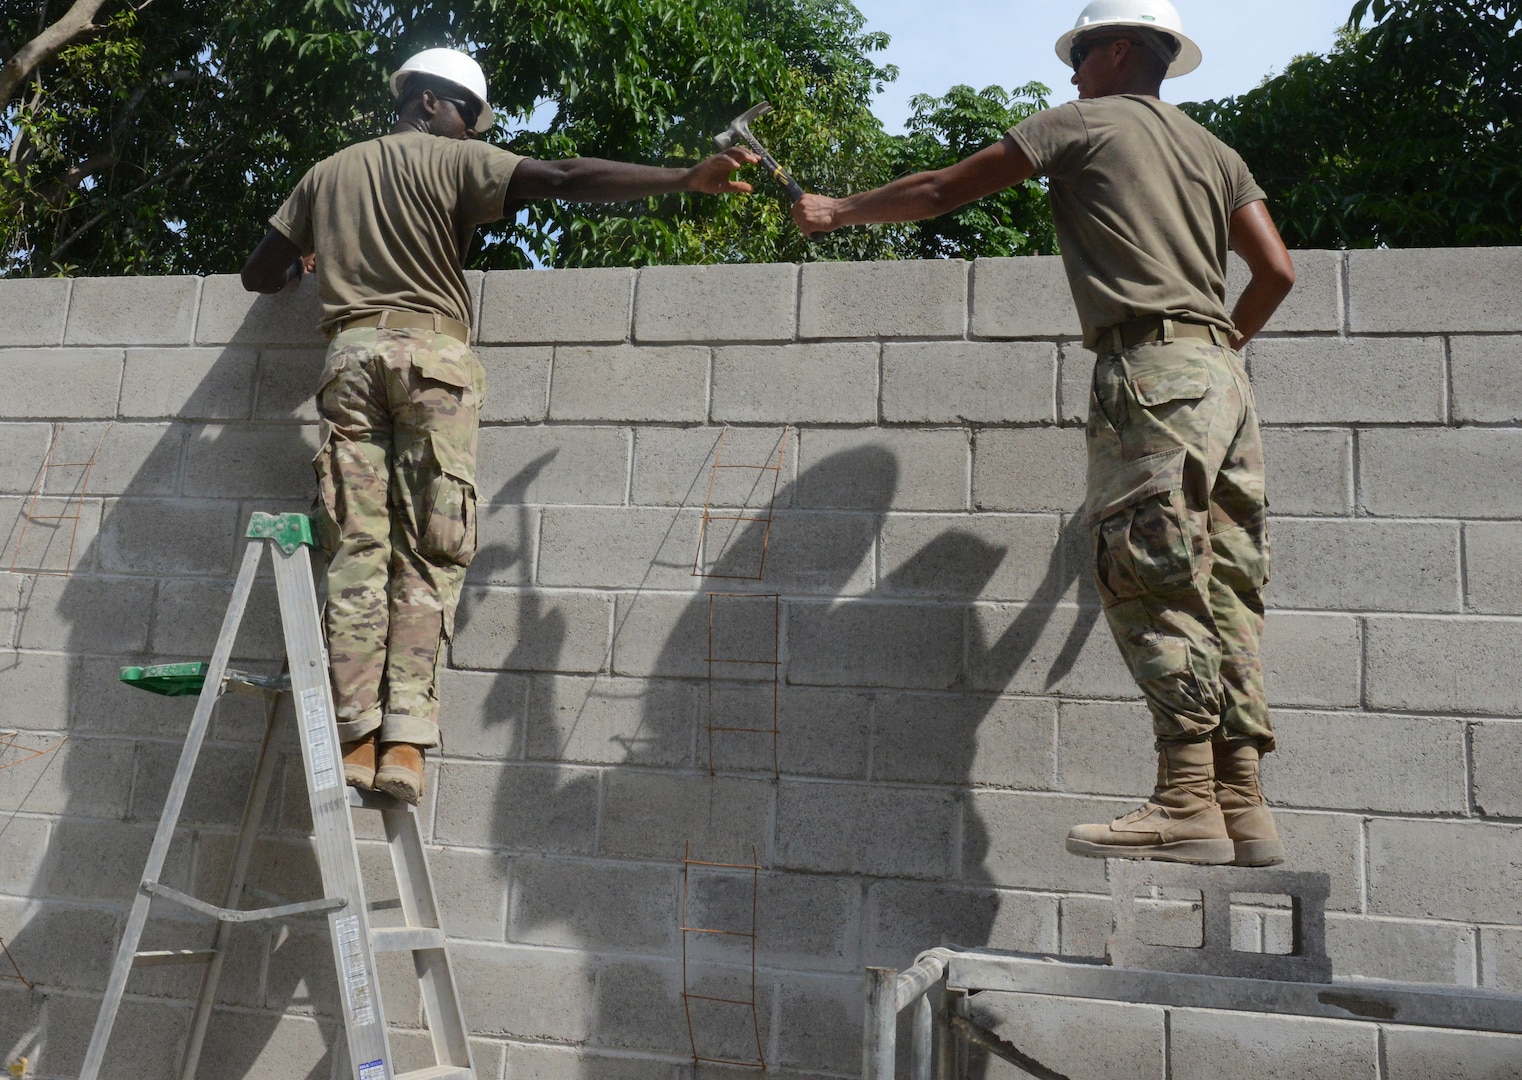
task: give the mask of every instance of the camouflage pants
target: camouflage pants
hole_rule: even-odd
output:
[[[381,740],[438,746],[438,681],[466,568],[476,547],[475,469],[478,417],[484,390],[484,371],[468,346],[448,336],[421,330],[364,328],[339,333],[330,343],[317,397],[323,440],[314,461],[319,490],[313,514],[329,558],[325,625],[341,739],[348,742],[380,729]]]
[[[1192,741],[1210,737],[1255,739],[1264,753],[1274,747],[1259,653],[1269,561],[1263,454],[1254,398],[1239,354],[1198,338],[1144,344],[1097,358],[1087,431],[1089,457],[1087,513],[1096,582],[1113,636],[1150,709],[1157,741]]]

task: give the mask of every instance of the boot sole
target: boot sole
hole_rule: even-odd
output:
[[[1085,857],[1145,859],[1201,865],[1224,865],[1233,863],[1236,857],[1234,843],[1228,839],[1208,839],[1186,840],[1150,845],[1127,845],[1105,844],[1071,838],[1066,839],[1066,849],[1069,853]]]
[[[374,790],[387,794],[400,801],[416,805],[420,803],[422,792],[422,779],[410,770],[402,769],[389,769],[384,767],[377,771]]]
[[[363,790],[374,790],[375,769],[362,769],[356,766],[344,765],[344,778],[346,784]]]
[[[1234,855],[1233,864],[1246,867],[1261,867],[1281,864],[1285,859],[1285,852],[1281,841],[1277,840],[1234,841]]]

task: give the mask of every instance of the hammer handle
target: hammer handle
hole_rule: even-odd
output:
[[[803,197],[804,191],[798,183],[784,170],[768,152],[761,150],[760,155],[762,165],[773,178],[783,185],[791,202],[795,203]]]

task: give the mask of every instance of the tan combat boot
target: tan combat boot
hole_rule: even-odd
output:
[[[1212,743],[1206,741],[1189,743],[1162,743],[1159,748],[1157,786],[1146,804],[1109,824],[1079,824],[1070,830],[1065,847],[1070,853],[1095,857],[1141,858],[1199,864],[1230,864],[1235,854],[1221,810],[1214,799]]]
[[[424,775],[424,748],[408,743],[393,742],[382,744],[379,765],[375,777],[375,789],[402,801],[418,805],[422,796]]]
[[[1214,741],[1215,797],[1224,815],[1226,828],[1235,850],[1234,864],[1245,866],[1267,866],[1284,862],[1285,854],[1271,811],[1262,794],[1259,781],[1259,748],[1253,740]]]
[[[372,734],[355,741],[341,744],[344,777],[346,784],[365,790],[373,790],[376,775],[377,737]]]

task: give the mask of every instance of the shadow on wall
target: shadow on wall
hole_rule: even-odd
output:
[[[98,532],[83,526],[72,575],[0,578],[17,591],[19,650],[9,656],[15,686],[5,725],[69,733],[36,773],[0,772],[0,811],[29,810],[58,816],[30,881],[14,887],[34,903],[0,909],[0,932],[35,991],[10,983],[0,987],[0,1054],[29,1057],[38,1077],[77,1077],[116,949],[195,705],[195,698],[168,699],[134,690],[117,681],[120,665],[208,657],[227,605],[250,511],[309,510],[314,440],[309,402],[321,365],[321,347],[265,349],[234,345],[203,349],[131,350],[143,365],[136,374],[165,379],[165,398],[185,403],[171,422],[116,422],[105,435],[89,491],[105,500]],[[327,1080],[333,1069],[337,991],[321,921],[236,927],[199,1073],[204,1080],[273,1076]],[[164,883],[218,903],[264,724],[258,702],[233,695],[219,705],[165,870]],[[176,1075],[202,971],[196,966],[136,970],[117,1019],[104,1077]],[[297,747],[292,737],[265,816],[243,905],[264,906],[322,895],[316,861],[302,833],[310,827]],[[233,658],[245,670],[274,670],[283,651],[273,584],[266,570],[249,603]],[[143,948],[208,946],[212,929],[155,904]],[[156,359],[168,368],[191,353],[206,361],[198,384],[185,390],[151,371]],[[8,814],[0,824],[0,850],[11,850],[13,828],[24,851],[40,821]],[[95,446],[104,424],[68,424],[60,448],[72,454]],[[256,340],[267,302],[259,301],[231,340]]]

